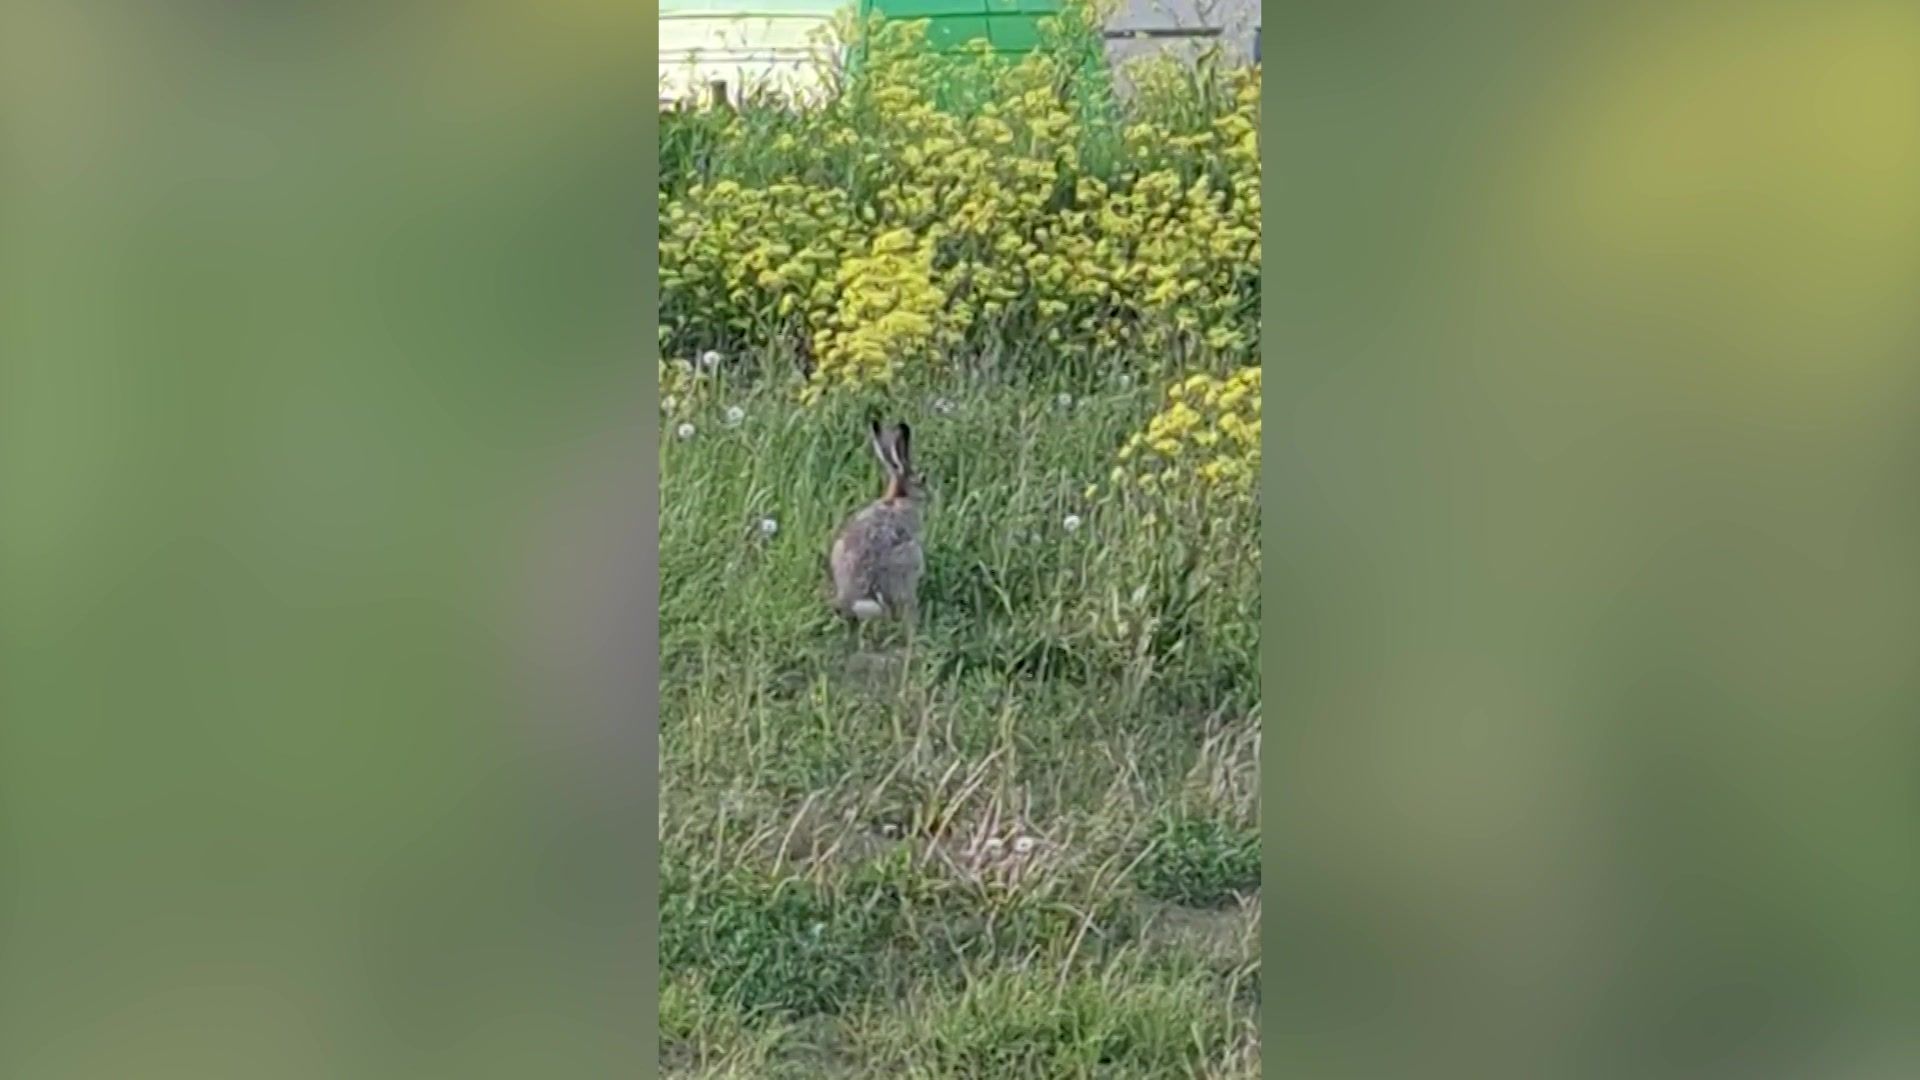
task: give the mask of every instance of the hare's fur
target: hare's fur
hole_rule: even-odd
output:
[[[829,555],[833,608],[843,616],[861,622],[890,615],[912,621],[917,611],[917,584],[924,568],[918,486],[909,455],[910,431],[905,423],[884,430],[876,420],[871,423],[871,443],[886,472],[887,484],[881,497],[853,515],[835,536]]]

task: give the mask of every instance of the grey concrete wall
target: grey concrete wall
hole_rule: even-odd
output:
[[[1215,28],[1221,32],[1219,38],[1109,38],[1108,56],[1116,65],[1130,58],[1165,53],[1190,58],[1209,45],[1219,44],[1225,57],[1240,64],[1253,60],[1256,28],[1261,24],[1260,0],[1123,0],[1123,7],[1107,25],[1111,33],[1144,30]]]

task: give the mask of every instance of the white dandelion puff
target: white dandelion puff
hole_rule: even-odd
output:
[[[745,419],[745,410],[740,406],[734,405],[728,407],[724,415],[726,425],[730,427],[739,425]]]
[[[933,408],[936,413],[943,415],[949,415],[954,411],[955,407],[954,403],[950,400],[944,397],[938,397],[933,403]]]
[[[678,402],[676,397],[672,395],[668,395],[662,399],[661,404],[662,410],[669,413],[673,412],[677,406]]]
[[[758,524],[758,529],[761,535],[767,537],[772,537],[778,532],[779,526],[777,520],[772,517],[763,517]]]
[[[1013,846],[1014,852],[1018,855],[1025,855],[1030,853],[1034,849],[1036,842],[1034,838],[1030,836],[1022,836],[1017,838]]]
[[[1074,403],[1074,398],[1070,393],[1062,392],[1056,398],[1056,404],[1061,410],[1070,409]]]
[[[711,372],[717,370],[723,361],[723,356],[716,350],[707,350],[699,357],[699,366],[704,370]]]
[[[683,441],[690,440],[695,434],[696,430],[694,425],[689,422],[683,422],[676,428],[676,436]]]
[[[1076,514],[1068,513],[1063,520],[1063,526],[1068,533],[1076,532],[1081,526],[1083,522],[1080,516]]]

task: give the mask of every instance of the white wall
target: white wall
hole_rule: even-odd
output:
[[[832,55],[822,56],[812,36],[829,22],[825,16],[785,15],[779,17],[687,16],[660,19],[659,61],[663,105],[670,97],[703,100],[712,81],[726,81],[731,96],[747,85],[765,85],[790,93],[807,95],[819,88],[819,63]]]

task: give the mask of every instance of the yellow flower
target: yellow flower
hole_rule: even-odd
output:
[[[924,93],[936,66],[924,49],[925,23],[878,18],[837,20],[831,43],[866,37],[866,62],[847,92],[817,108],[780,114],[771,126],[747,122],[749,112],[700,130],[699,169],[662,162],[661,347],[679,353],[721,331],[747,350],[803,326],[817,363],[807,400],[1011,340],[1041,343],[1036,363],[1103,363],[1117,356],[1250,357],[1259,344],[1259,69],[1214,70],[1199,76],[1170,62],[1139,65],[1111,168],[1093,176],[1082,158],[1082,120],[1054,89],[1073,84],[1073,60],[1041,50],[1012,60],[984,54],[977,60],[983,105],[974,115],[944,111]],[[1250,455],[1257,444],[1258,382],[1233,377],[1224,382],[1181,379],[1167,400],[1185,399],[1204,415],[1196,420],[1176,415],[1149,429],[1157,438],[1197,447],[1204,428]]]

